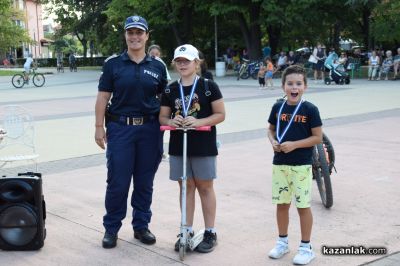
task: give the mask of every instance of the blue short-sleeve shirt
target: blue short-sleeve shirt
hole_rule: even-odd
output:
[[[160,108],[160,103],[156,96],[161,93],[166,86],[167,82],[165,66],[158,60],[147,55],[139,64],[130,59],[126,51],[120,55],[112,57],[106,61],[103,67],[103,72],[99,80],[98,90],[112,93],[111,103],[108,110],[111,114],[125,116],[139,116],[157,114]]]

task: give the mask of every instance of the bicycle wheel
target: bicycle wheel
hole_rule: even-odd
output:
[[[322,144],[319,144],[314,147],[313,154],[313,164],[312,168],[313,174],[316,180],[320,196],[323,204],[326,208],[330,208],[333,204],[333,198],[331,182],[329,169],[327,159],[325,154],[325,150]]]
[[[250,76],[249,71],[248,73],[248,69],[246,69],[240,76],[240,78],[244,79],[248,79]]]
[[[25,82],[24,77],[22,74],[15,74],[12,78],[12,83],[15,88],[21,88],[23,87]]]
[[[33,82],[35,86],[39,87],[43,86],[45,82],[45,78],[43,74],[39,74],[37,73],[33,75]]]

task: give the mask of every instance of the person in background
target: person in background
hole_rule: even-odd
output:
[[[243,48],[242,52],[242,56],[241,59],[244,60],[249,60],[249,56],[247,48]]]
[[[397,50],[397,55],[394,56],[393,61],[394,75],[394,79],[397,79],[398,74],[400,71],[400,46]]]
[[[388,80],[389,73],[391,69],[393,66],[393,60],[392,51],[388,50],[386,52],[386,57],[383,61],[382,64],[381,69],[379,72],[379,76],[377,80],[380,80],[383,74],[385,75],[385,80]]]
[[[74,56],[74,52],[71,51],[71,52],[69,56],[69,61],[70,69],[71,73],[72,71],[77,72],[76,59],[75,54]]]
[[[12,52],[11,54],[10,52],[9,57],[9,61],[11,65],[14,65],[15,64],[15,60]]]
[[[207,62],[206,61],[203,53],[199,51],[200,67],[200,76],[206,79],[213,80],[213,76],[212,72],[208,70]]]
[[[368,79],[369,81],[374,80],[376,79],[376,75],[379,68],[380,63],[380,59],[375,50],[374,49],[371,53],[371,56],[369,57],[368,64]]]
[[[10,60],[9,62],[8,58],[4,58],[3,61],[4,68],[5,67],[9,67],[10,65]]]
[[[263,49],[263,57],[266,58],[271,56],[271,47],[270,49],[269,45],[266,45]]]
[[[289,53],[287,57],[287,64],[288,66],[293,65],[297,63],[297,57],[294,52],[295,51],[289,51]]]
[[[347,68],[347,62],[348,60],[346,52],[342,51],[339,58],[338,59],[338,64],[344,65],[343,66],[346,70]]]
[[[167,76],[167,80],[168,82],[171,81],[171,77],[169,73],[168,68],[166,64],[161,58],[161,48],[159,45],[153,44],[154,45],[150,45],[147,51],[148,54],[161,62],[165,67]],[[164,152],[162,156],[163,161],[168,159],[168,154]]]
[[[26,83],[29,83],[29,75],[30,71],[33,61],[32,55],[30,52],[23,66],[24,68],[24,78]]]
[[[56,58],[57,62],[57,69],[59,72],[62,68],[63,70],[63,55],[61,51],[58,51],[57,54]]]
[[[288,59],[286,55],[286,52],[282,51],[281,51],[279,56],[278,59],[276,66],[276,71],[283,71],[288,65]]]
[[[324,69],[325,69],[324,65],[324,61],[326,58],[326,53],[324,48],[323,48],[321,43],[317,43],[317,45],[314,49],[312,55],[317,59],[317,63],[313,65],[314,69],[314,78],[315,82],[318,82],[318,78],[321,77],[321,80],[324,81]]]
[[[164,61],[161,58],[161,49],[159,45],[153,44],[154,45],[150,45],[148,49],[148,53],[149,55],[154,57],[162,62],[166,69],[167,76],[167,80],[170,81],[171,81],[171,77],[169,73],[168,68]]]

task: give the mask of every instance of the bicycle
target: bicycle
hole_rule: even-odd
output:
[[[64,73],[64,67],[62,62],[58,63],[57,64],[57,72],[60,73],[60,72]]]
[[[77,72],[77,69],[76,62],[71,62],[70,65],[70,72]]]
[[[259,62],[254,62],[250,63],[250,60],[244,59],[243,58],[243,63],[239,65],[239,67],[237,70],[237,80],[242,79],[247,79],[251,76],[253,79],[257,79],[258,72],[260,68],[260,66]]]
[[[36,69],[34,67],[28,75],[28,79],[26,81],[25,78],[25,72],[24,70],[22,74],[15,74],[12,78],[12,83],[15,88],[22,88],[25,84],[29,84],[29,80],[31,79],[31,75],[32,77],[33,84],[37,87],[42,87],[45,83],[45,79],[44,75],[40,73],[36,73]]]

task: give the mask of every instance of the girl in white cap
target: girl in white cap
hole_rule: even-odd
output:
[[[160,124],[175,127],[189,127],[212,126],[211,132],[199,131],[189,131],[187,141],[187,209],[187,224],[190,235],[194,235],[192,227],[195,207],[195,191],[198,190],[201,201],[205,226],[204,240],[197,246],[196,251],[204,253],[211,252],[217,243],[217,236],[215,227],[216,205],[216,198],[213,186],[213,181],[216,177],[216,157],[218,153],[216,141],[216,124],[221,123],[225,118],[225,110],[222,95],[216,83],[198,76],[197,73],[200,66],[199,52],[195,47],[189,44],[179,46],[175,50],[173,62],[181,78],[170,84],[164,91],[162,95],[160,114]],[[170,179],[178,182],[181,189],[182,164],[183,138],[182,131],[171,131],[169,144],[170,166]],[[179,239],[175,246],[175,251],[179,250]]]

